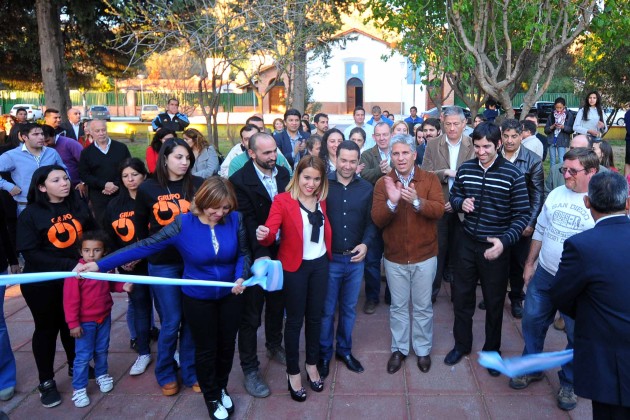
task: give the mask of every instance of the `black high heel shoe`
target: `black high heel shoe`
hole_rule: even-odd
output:
[[[311,389],[316,392],[322,392],[324,388],[324,381],[321,377],[316,381],[311,381],[308,371],[305,366],[307,380]]]
[[[291,398],[295,401],[300,402],[304,402],[306,399],[307,395],[305,390],[303,387],[296,391],[292,388],[289,375],[287,373],[287,380],[288,390],[290,393]]]

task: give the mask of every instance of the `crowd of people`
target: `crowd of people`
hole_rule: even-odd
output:
[[[495,103],[475,119],[470,135],[462,108],[447,107],[440,118],[420,118],[413,106],[407,119],[393,122],[375,105],[368,123],[362,106],[353,110],[354,123],[344,131],[329,127],[327,114],[317,113],[312,124],[292,108],[267,131],[260,116],[251,116],[240,130],[241,141],[223,158],[179,111],[176,98],[152,123],[156,132],[143,160],[132,158],[125,144],[109,138],[105,121],[80,122],[75,109],[68,110],[68,123],[62,125],[59,111],[48,108],[43,125],[18,120],[6,137],[7,145],[0,156],[1,188],[0,258],[11,273],[19,272],[18,255],[24,259],[23,273],[61,271],[106,272],[157,277],[165,284],[116,283],[76,277],[22,285],[21,290],[35,323],[32,344],[39,377],[40,401],[47,408],[61,404],[54,371],[56,339],[60,336],[72,382],[75,407],[90,405],[89,379],[95,379],[101,393],[111,392],[114,384],[107,365],[113,291],[129,293],[128,321],[132,348],[139,353],[128,374],[141,376],[154,361],[156,380],[164,396],[177,395],[183,385],[202,394],[211,418],[226,419],[236,410],[227,388],[237,343],[246,392],[259,399],[272,393],[259,370],[257,335],[264,314],[266,357],[286,366],[287,387],[292,400],[304,402],[309,391],[323,392],[333,355],[355,374],[366,370],[353,354],[352,337],[360,291],[365,278],[364,314],[373,314],[380,303],[382,276],[386,281],[384,300],[389,306],[391,353],[385,371],[394,375],[413,350],[420,373],[430,372],[433,337],[433,305],[444,282],[449,282],[454,311],[453,346],[443,363],[454,366],[472,351],[474,308],[485,309],[485,351],[501,352],[501,329],[506,295],[514,318],[523,318],[524,355],[542,352],[546,333],[559,309],[570,348],[576,347],[576,361],[562,366],[557,401],[562,410],[574,409],[579,395],[593,399],[594,412],[628,416],[628,396],[621,379],[593,381],[609,391],[594,390],[588,378],[602,374],[593,368],[577,373],[597,344],[576,333],[581,326],[605,345],[606,336],[590,325],[586,315],[594,313],[612,331],[629,327],[630,315],[618,296],[613,305],[619,319],[611,322],[599,303],[584,311],[590,289],[570,286],[584,251],[579,235],[628,210],[628,183],[615,171],[611,146],[600,138],[605,127],[599,94],[593,92],[575,118],[560,97],[540,136],[535,114],[520,121],[499,117]],[[266,291],[259,286],[243,287],[253,263],[267,258],[282,262],[284,285],[281,291]],[[12,398],[16,368],[4,322],[0,316],[0,401]],[[545,376],[539,372],[511,378],[508,386],[520,390]],[[228,288],[177,284],[177,279],[216,280],[232,283]],[[304,327],[306,387],[301,374],[300,335]],[[568,259],[562,251],[575,235],[575,257]],[[549,149],[551,171],[545,176],[542,164]],[[630,221],[615,217],[620,236]],[[610,287],[623,288],[623,281],[613,274]],[[154,307],[160,319],[159,335],[153,322]],[[157,339],[157,355],[151,355],[151,338]],[[607,376],[624,375],[605,366]],[[476,287],[481,286],[483,301],[477,302]]]

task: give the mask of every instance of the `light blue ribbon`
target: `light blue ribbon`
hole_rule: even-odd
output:
[[[496,352],[478,352],[479,356],[479,364],[483,367],[496,370],[511,378],[559,367],[569,362],[573,359],[573,349],[569,350],[531,354],[523,356],[504,359]]]
[[[162,277],[91,272],[78,273],[74,272],[43,272],[39,273],[16,274],[0,276],[0,286],[34,283],[59,279],[63,279],[69,277],[80,277],[97,280],[134,283],[137,284],[160,285],[195,286],[234,287],[234,283],[228,282],[205,280],[181,279],[175,279]],[[276,260],[258,260],[251,268],[253,276],[243,282],[243,286],[247,287],[259,285],[264,289],[268,291],[274,291],[281,290],[283,286],[283,275],[281,262]]]

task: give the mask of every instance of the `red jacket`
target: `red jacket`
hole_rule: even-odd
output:
[[[268,236],[263,240],[259,242],[266,247],[274,243],[278,230],[280,230],[280,242],[277,257],[281,262],[284,270],[289,272],[293,272],[297,271],[303,260],[303,225],[301,212],[298,201],[292,198],[289,191],[275,195],[267,220],[265,224],[270,230]],[[326,212],[326,202],[321,200],[320,204],[322,213],[324,214],[324,239],[329,259],[332,257],[331,246],[331,227]]]
[[[69,277],[64,280],[63,302],[65,317],[69,329],[79,327],[80,323],[89,322],[100,322],[110,314],[113,303],[111,292],[123,292],[123,283],[119,282],[111,282],[99,280],[93,280],[73,277]],[[79,263],[85,263],[84,259],[80,259]]]
[[[146,162],[149,173],[154,173],[157,165],[157,161],[159,156],[159,153],[154,150],[150,145],[146,150],[145,157]]]

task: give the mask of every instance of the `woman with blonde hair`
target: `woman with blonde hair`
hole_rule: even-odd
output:
[[[217,173],[219,168],[219,162],[217,154],[214,148],[205,138],[201,132],[193,128],[189,128],[183,132],[183,138],[193,151],[195,158],[195,163],[192,169],[192,175],[201,177],[205,179]]]
[[[409,130],[408,124],[401,120],[394,122],[392,126],[392,136],[398,134],[405,134],[405,135],[409,134],[408,130]]]
[[[326,212],[326,198],[328,190],[327,169],[325,164],[319,157],[308,155],[299,161],[286,192],[276,195],[272,204],[266,223],[258,227],[256,231],[257,240],[264,246],[268,246],[276,241],[276,235],[280,230],[280,242],[277,258],[282,262],[284,277],[284,290],[286,301],[285,343],[287,372],[287,384],[292,399],[299,402],[306,401],[306,392],[302,385],[299,362],[299,339],[303,323],[305,322],[306,368],[306,377],[311,389],[316,392],[323,392],[324,385],[316,366],[319,359],[319,342],[324,301],[327,293],[329,259],[332,255],[331,244],[331,228]]]

